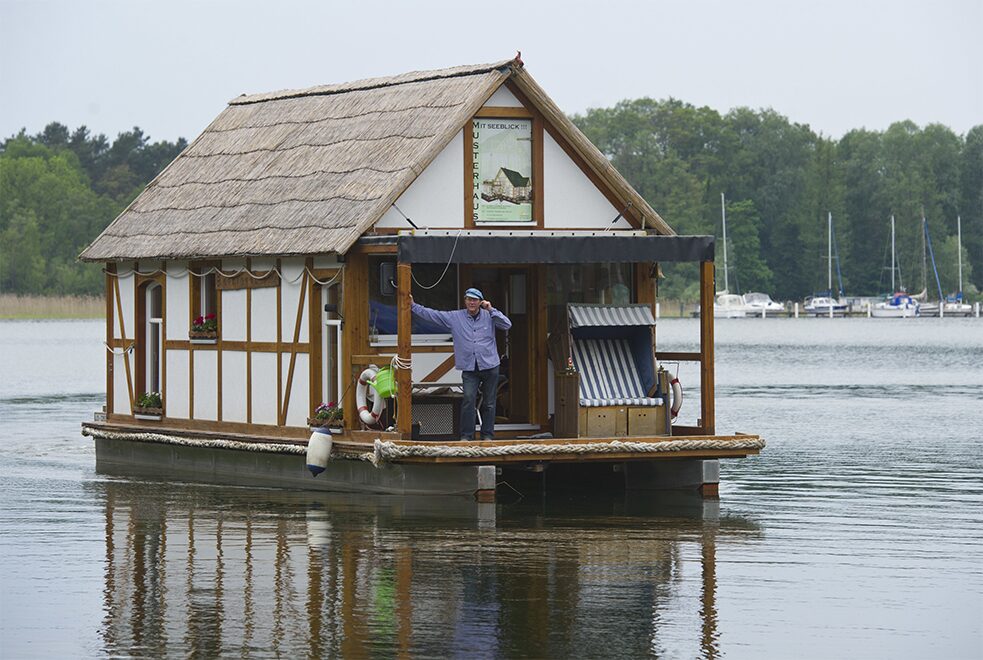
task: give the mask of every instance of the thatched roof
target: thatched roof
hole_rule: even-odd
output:
[[[674,233],[525,73],[518,59],[495,63],[405,74],[342,84],[238,97],[202,132],[79,257],[88,261],[139,259],[344,253],[379,219],[497,89],[510,77],[564,136],[600,178],[632,205],[636,214],[661,233]]]

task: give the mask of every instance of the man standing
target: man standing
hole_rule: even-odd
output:
[[[481,440],[492,440],[494,436],[495,408],[500,363],[495,336],[495,329],[508,330],[512,324],[508,318],[484,299],[481,291],[475,288],[468,288],[464,297],[465,308],[451,311],[440,311],[428,308],[414,302],[411,306],[411,312],[420,318],[445,328],[452,333],[454,347],[455,367],[462,372],[463,385],[464,389],[460,424],[462,440],[472,440],[474,435],[476,399],[479,388],[482,394],[481,419]]]

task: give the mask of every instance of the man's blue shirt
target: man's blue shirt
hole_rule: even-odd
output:
[[[476,316],[472,317],[465,308],[451,311],[440,311],[425,307],[417,303],[413,303],[411,309],[412,314],[447,329],[451,332],[454,345],[455,367],[462,371],[484,370],[498,366],[500,362],[495,337],[495,329],[508,330],[512,324],[506,316],[495,308],[489,310],[479,309]]]

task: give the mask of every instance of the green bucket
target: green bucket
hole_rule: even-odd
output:
[[[396,385],[394,373],[390,368],[383,368],[378,371],[374,380],[368,382],[378,394],[385,398],[390,398],[394,396],[396,391]]]

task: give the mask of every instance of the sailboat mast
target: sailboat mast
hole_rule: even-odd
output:
[[[891,217],[891,292],[892,294],[898,290],[895,287],[895,219],[893,214]]]
[[[925,227],[927,223],[924,213],[924,208],[922,211],[922,224],[923,262],[923,291],[927,292],[927,253],[926,234]]]
[[[832,221],[831,212],[828,212],[828,290],[831,299],[832,297]]]
[[[728,273],[727,248],[726,214],[725,207],[725,194],[721,191],[721,208],[722,218],[723,240],[723,251],[724,273],[724,290],[729,292]]]
[[[961,217],[957,215],[957,244],[958,266],[959,288],[960,294],[963,290],[962,262],[961,257]]]

